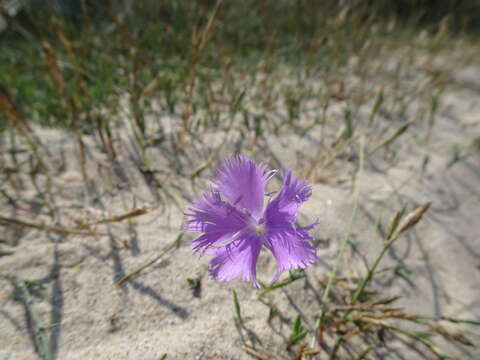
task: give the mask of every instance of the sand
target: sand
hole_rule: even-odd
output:
[[[84,182],[78,163],[77,149],[73,138],[61,130],[35,128],[40,137],[46,141],[54,156],[66,159],[65,168],[54,176],[48,187],[46,177],[39,175],[39,187],[35,188],[26,174],[12,174],[7,189],[15,193],[12,183],[23,200],[21,208],[4,207],[1,215],[71,227],[74,219],[92,221],[108,214],[123,214],[136,207],[153,206],[147,214],[119,222],[94,226],[103,236],[61,235],[34,229],[3,227],[1,251],[9,253],[0,258],[0,359],[36,359],[31,322],[17,292],[8,277],[13,276],[38,282],[40,287],[32,291],[36,310],[43,323],[53,325],[46,332],[52,352],[57,359],[160,359],[166,353],[168,359],[251,359],[242,347],[243,343],[258,345],[280,356],[288,356],[284,343],[290,333],[293,319],[300,312],[305,327],[312,328],[326,277],[348,228],[354,206],[351,180],[355,162],[344,158],[336,159],[333,166],[316,174],[312,197],[301,209],[300,222],[321,221],[314,233],[320,261],[306,271],[306,277],[265,297],[278,308],[281,316],[268,324],[268,307],[258,300],[259,294],[249,283],[237,280],[227,284],[217,283],[209,278],[207,268],[208,259],[193,255],[188,241],[194,237],[186,233],[174,248],[138,277],[119,286],[117,282],[124,276],[154,258],[179,236],[184,211],[190,200],[201,193],[213,169],[208,168],[193,188],[188,180],[170,183],[169,198],[157,198],[150,182],[135,169],[135,153],[126,134],[118,146],[124,150],[116,163],[109,160],[88,136],[88,187]],[[406,311],[433,316],[450,316],[480,321],[480,251],[478,235],[480,231],[480,156],[473,153],[449,167],[454,147],[466,151],[469,141],[480,134],[480,101],[476,89],[450,89],[444,95],[429,138],[427,124],[414,124],[402,140],[388,151],[381,150],[367,158],[363,171],[356,178],[359,209],[353,225],[354,247],[348,246],[338,276],[354,277],[365,273],[364,261],[372,261],[383,244],[375,225],[380,221],[385,227],[393,213],[405,206],[408,211],[428,201],[432,203],[428,212],[415,228],[397,241],[380,266],[383,271],[372,284],[382,295],[401,296],[399,303]],[[262,149],[251,152],[249,143],[239,144],[234,134],[222,150],[226,157],[238,149],[273,168],[288,168],[299,174],[304,172],[319,150],[320,129],[314,129],[304,136],[286,132],[267,137]],[[393,340],[384,347],[377,343],[368,358],[411,359],[433,358],[420,344],[417,352]],[[161,169],[158,178],[169,180],[172,157],[160,143],[151,149],[154,168]],[[263,254],[258,265],[259,280],[269,282],[276,264],[268,254]],[[243,314],[251,318],[242,329],[235,325],[232,289],[237,291]],[[188,148],[191,171],[203,163],[209,152]],[[195,295],[186,279],[201,279],[201,293]],[[60,211],[54,220],[38,213],[49,212],[45,200]],[[211,149],[221,142],[221,134],[206,134]],[[327,140],[331,142],[339,126],[327,128]],[[458,357],[470,358],[458,349],[448,348]],[[467,71],[478,73],[478,69],[468,69],[457,76],[471,78]],[[469,356],[480,358],[480,350],[472,348]],[[470,336],[480,344],[479,329]],[[164,134],[167,138],[175,132],[171,125]],[[398,128],[399,121],[391,121],[391,130]],[[430,156],[426,168],[421,171],[426,155]],[[395,273],[394,268],[410,275],[403,277]],[[317,358],[329,358],[322,351]],[[271,185],[278,188],[280,177]],[[345,352],[341,358],[352,358]]]

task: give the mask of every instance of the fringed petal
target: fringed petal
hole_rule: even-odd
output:
[[[205,250],[211,246],[223,242],[232,241],[238,233],[245,229],[251,221],[249,216],[239,211],[235,207],[221,199],[220,195],[217,192],[211,191],[205,194],[203,198],[196,200],[189,209],[190,213],[185,214],[187,218],[183,225],[183,230],[189,232],[198,232],[205,233],[193,241],[195,245],[194,251]]]
[[[262,245],[261,241],[253,234],[249,234],[244,237],[239,239],[228,245],[217,249],[214,258],[210,260],[209,267],[211,276],[217,281],[226,282],[230,281],[241,275],[243,280],[252,281],[254,287],[259,288],[260,286],[256,278],[256,266],[258,258]]]
[[[282,188],[278,195],[267,205],[265,215],[267,226],[274,227],[285,222],[293,223],[295,220],[297,211],[303,202],[307,201],[311,195],[312,191],[311,187],[307,185],[306,180],[300,181],[297,176],[292,178],[291,171],[286,171]]]
[[[268,235],[268,239],[266,243],[267,248],[271,251],[275,258],[277,263],[277,270],[272,282],[276,282],[280,276],[284,271],[302,268],[305,268],[317,261],[316,248],[308,240],[312,238],[307,231],[317,224],[312,224],[311,226],[300,228],[291,227],[290,229],[277,230],[271,231]]]
[[[246,209],[254,218],[258,219],[263,214],[263,205],[266,184],[274,172],[265,172],[266,165],[262,164],[257,165],[245,155],[238,155],[223,162],[220,168],[216,170],[216,174],[217,180],[212,180],[216,187],[216,190],[226,199],[240,209]]]

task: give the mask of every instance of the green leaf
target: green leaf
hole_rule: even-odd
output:
[[[288,345],[292,345],[296,343],[302,339],[307,335],[307,330],[303,327],[301,323],[301,319],[300,315],[297,315],[296,319],[295,319],[292,331],[292,333],[288,339],[287,338],[286,342]]]
[[[413,272],[403,265],[397,265],[394,270],[395,274],[404,278],[407,279],[410,277]]]
[[[301,269],[290,270],[290,277],[280,282],[270,285],[266,285],[262,284],[263,286],[263,290],[260,294],[260,296],[262,296],[269,292],[288,285],[297,280],[305,277],[304,271],[305,270]]]
[[[344,114],[345,129],[344,138],[345,139],[347,140],[353,137],[355,129],[354,127],[353,120],[352,112],[351,112],[350,108],[346,108]]]
[[[237,294],[235,290],[232,290],[233,296],[234,305],[235,313],[235,320],[239,323],[237,324],[242,325],[251,320],[252,320],[252,317],[242,317],[241,313],[241,309]]]

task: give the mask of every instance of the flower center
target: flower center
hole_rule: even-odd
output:
[[[257,235],[264,235],[266,232],[266,228],[264,223],[259,223],[255,225],[255,231]]]

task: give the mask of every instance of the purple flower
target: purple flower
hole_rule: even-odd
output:
[[[186,213],[187,219],[184,224],[184,231],[203,233],[193,241],[195,251],[213,256],[209,264],[210,273],[215,280],[227,282],[241,275],[244,280],[252,280],[255,287],[260,288],[256,278],[256,265],[262,245],[271,251],[277,262],[277,270],[272,282],[276,281],[285,270],[304,268],[317,261],[316,248],[309,242],[312,238],[308,231],[314,228],[317,223],[304,227],[295,226],[297,210],[311,195],[311,189],[304,180],[300,182],[297,177],[292,177],[291,171],[285,172],[282,188],[275,198],[264,207],[265,188],[268,181],[278,171],[266,171],[266,164],[257,165],[245,155],[239,155],[224,161],[220,168],[216,170],[216,180],[211,180],[212,185],[202,198],[196,200],[189,209],[190,213]]]

